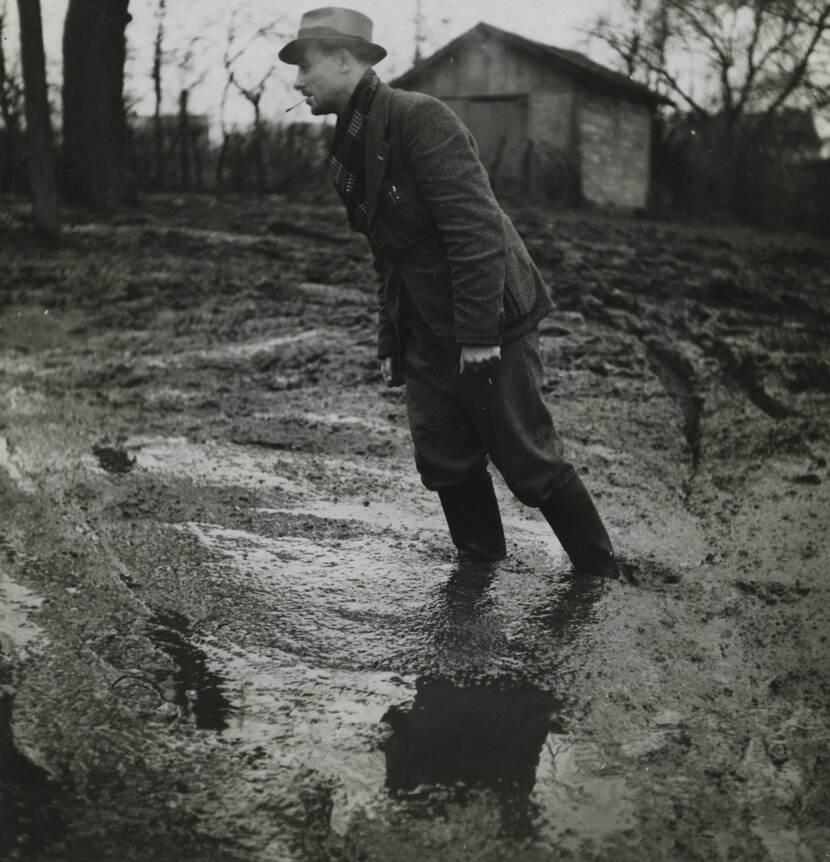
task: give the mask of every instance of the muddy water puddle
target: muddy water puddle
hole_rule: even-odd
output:
[[[557,700],[553,695],[532,686],[464,686],[440,679],[417,680],[415,699],[407,708],[393,707],[382,718],[392,732],[383,745],[386,762],[385,786],[393,798],[427,806],[439,800],[444,807],[449,799],[463,805],[469,794],[481,790],[489,791],[499,809],[500,829],[520,838],[532,833],[531,795],[536,785],[536,775],[542,749],[556,719]]]
[[[362,842],[365,819],[391,829],[432,829],[436,818],[466,833],[466,817],[475,818],[489,838],[517,848],[524,841],[540,847],[581,846],[589,835],[594,843],[631,828],[631,790],[594,741],[575,734],[574,693],[560,694],[561,676],[585,660],[609,612],[607,583],[569,581],[555,574],[563,563],[534,524],[523,533],[524,555],[493,566],[460,567],[434,548],[444,531],[440,521],[422,521],[420,531],[411,529],[419,514],[407,509],[395,525],[391,504],[375,514],[355,499],[331,504],[317,500],[314,508],[350,522],[354,516],[380,519],[346,538],[269,533],[194,522],[166,526],[167,541],[188,548],[195,537],[205,556],[193,573],[193,589],[232,591],[234,604],[197,624],[174,612],[157,613],[147,624],[148,638],[171,657],[176,667],[166,696],[197,729],[214,732],[246,758],[237,792],[244,796],[302,762],[331,793],[329,828],[344,840]]]
[[[194,535],[212,559],[200,570],[206,584],[234,582],[236,621],[243,620],[245,642],[225,643],[221,623],[196,655],[178,637],[192,642],[193,634],[181,619],[165,619],[165,644],[178,664],[192,667],[190,702],[199,705],[199,691],[221,690],[221,722],[213,725],[230,742],[261,754],[273,769],[301,760],[332,787],[331,830],[342,837],[359,835],[364,818],[394,824],[440,820],[463,823],[467,813],[484,821],[493,840],[579,848],[589,835],[595,843],[632,827],[631,791],[595,743],[572,734],[572,698],[556,694],[557,675],[584,637],[586,650],[606,611],[607,586],[601,582],[572,582],[549,577],[556,562],[540,541],[532,561],[463,568],[437,555],[400,525],[356,538],[311,540],[297,535],[272,536],[210,524],[192,523],[169,528],[172,535]],[[345,501],[329,513],[348,518],[372,508]]]
[[[280,490],[295,494],[308,493],[308,486],[303,482],[277,474],[274,469],[275,459],[267,454],[212,442],[196,443],[183,438],[138,438],[127,441],[128,448],[135,450],[136,465],[149,472],[211,485],[237,486]]]
[[[527,859],[562,848],[609,847],[635,823],[634,792],[617,756],[581,726],[587,693],[566,683],[603,663],[593,656],[619,603],[619,586],[569,580],[567,562],[545,523],[508,502],[504,520],[512,553],[505,562],[487,567],[460,567],[455,563],[435,499],[388,462],[265,452],[254,447],[150,437],[129,439],[119,451],[136,465],[117,487],[129,488],[140,472],[202,486],[259,488],[266,491],[246,521],[133,524],[130,542],[141,545],[125,575],[156,610],[143,627],[144,637],[169,658],[172,670],[151,672],[152,684],[179,717],[163,730],[176,735],[184,725],[215,741],[234,761],[234,787],[218,794],[215,826],[235,835],[242,817],[251,835],[272,835],[280,848],[262,859],[304,858],[283,853],[292,833],[291,817],[258,815],[262,798],[291,807],[305,797],[304,772],[323,796],[330,839],[389,848],[384,858],[403,858],[395,845],[401,834],[414,834],[412,846],[429,847],[444,824],[456,835],[458,849],[484,840],[502,847],[502,858]],[[177,611],[153,595],[159,558],[175,568]],[[660,750],[658,737],[631,750],[632,758]],[[365,830],[367,821],[382,826],[385,836],[379,845]],[[386,483],[380,497],[366,488],[367,476]],[[86,461],[103,486],[105,465]],[[441,858],[489,858],[472,850]],[[154,541],[141,542],[143,528]]]
[[[0,567],[0,648],[10,654],[13,652],[24,655],[38,648],[45,640],[44,632],[32,619],[32,614],[40,609],[44,602],[44,598],[10,579]]]
[[[385,480],[408,488],[419,486],[415,476],[391,472],[377,461],[370,462],[366,455],[348,458],[283,451],[264,445],[231,444],[209,440],[198,442],[182,437],[137,437],[126,440],[124,448],[143,471],[173,479],[181,479],[210,485],[281,491],[301,499],[314,499],[318,486],[324,483],[357,483],[361,479]]]
[[[458,686],[446,680],[425,678],[417,681],[415,698],[407,710],[395,706],[384,715],[383,721],[390,726],[392,733],[384,746],[387,762],[387,787],[394,792],[407,792],[428,785],[500,787],[505,785],[527,793],[532,789],[541,748],[549,731],[553,713],[558,705],[554,696],[532,686],[499,689],[493,686]]]
[[[406,707],[392,707],[382,719],[392,730],[383,747],[386,760],[385,786],[393,799],[404,802],[417,817],[447,816],[448,805],[471,806],[490,810],[495,815],[491,820],[494,838],[531,841],[576,851],[588,834],[594,842],[634,825],[631,797],[623,776],[610,767],[600,747],[567,734],[561,714],[563,703],[554,693],[526,684],[508,682],[486,686],[466,686],[440,679],[418,679],[414,700]]]

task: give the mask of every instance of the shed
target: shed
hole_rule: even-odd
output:
[[[512,186],[558,193],[577,192],[581,198],[601,206],[635,209],[646,207],[649,188],[653,112],[663,97],[624,75],[596,63],[577,52],[546,45],[481,22],[391,82],[392,86],[429,93],[449,104],[473,134],[495,189]]]

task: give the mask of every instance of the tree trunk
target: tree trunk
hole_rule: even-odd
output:
[[[191,145],[190,124],[188,108],[189,94],[188,89],[181,89],[179,101],[178,133],[180,162],[181,188],[186,191],[190,191],[192,185],[191,166]]]
[[[36,228],[53,237],[60,235],[60,222],[58,209],[52,136],[47,90],[40,4],[39,0],[18,0],[21,36],[21,53],[24,83],[27,131],[29,171],[34,220]]]
[[[18,131],[16,125],[12,126],[6,125],[0,136],[0,178],[0,192],[11,192],[15,190],[14,178],[16,173],[16,165],[18,157]]]
[[[222,141],[218,155],[215,170],[215,195],[220,198],[224,191],[225,167],[227,159],[229,143],[229,134],[223,129]]]
[[[5,38],[5,5],[0,13],[0,115],[3,121],[3,131],[0,135],[0,192],[7,192],[12,190],[12,168],[16,155],[17,125],[17,119],[15,111],[12,106],[10,95],[12,85],[9,81],[4,48]]]
[[[191,142],[191,148],[194,171],[195,189],[201,192],[204,188],[204,171],[202,142],[202,134],[198,127],[195,131],[191,130],[190,138]]]
[[[73,202],[102,209],[110,208],[126,199],[129,187],[127,166],[126,123],[123,95],[126,26],[130,19],[127,10],[129,0],[70,0],[65,21],[63,43],[63,152],[64,188],[67,199]]]
[[[153,123],[154,161],[154,183],[157,189],[163,189],[165,182],[165,165],[164,140],[161,115],[162,99],[162,76],[163,54],[164,24],[166,9],[166,0],[159,0],[158,16],[158,22],[154,46],[154,52],[152,70],[152,77],[155,97]]]
[[[7,192],[14,190],[13,178],[18,154],[19,122],[18,106],[12,102],[11,93],[14,82],[9,81],[3,45],[4,37],[2,23],[0,19],[0,117],[2,117],[4,129],[0,141],[0,191]]]
[[[266,188],[266,177],[263,153],[261,116],[259,100],[253,102],[254,113],[253,141],[252,139],[253,151],[253,158],[256,175],[256,188],[257,194],[261,195],[265,194]]]

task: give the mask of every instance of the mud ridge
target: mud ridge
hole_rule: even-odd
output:
[[[716,339],[711,346],[712,353],[720,361],[726,377],[738,386],[741,390],[754,405],[769,417],[778,420],[799,415],[797,411],[773,396],[769,393],[758,378],[757,372],[749,356],[738,357],[728,344]]]
[[[693,367],[688,359],[675,350],[661,338],[651,336],[643,339],[650,367],[663,384],[667,392],[677,404],[683,418],[682,431],[687,444],[691,462],[689,479],[694,478],[700,466],[702,438],[701,419],[704,406],[704,398],[700,392],[700,384]]]
[[[807,596],[811,592],[810,588],[803,586],[796,581],[795,585],[775,582],[760,583],[756,581],[740,579],[734,582],[735,587],[742,593],[758,600],[767,605],[790,604],[799,601]]]

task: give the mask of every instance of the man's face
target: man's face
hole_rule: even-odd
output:
[[[294,88],[304,94],[313,115],[321,115],[340,112],[346,105],[351,95],[348,74],[348,66],[344,62],[343,52],[339,50],[328,52],[315,45],[308,45],[303,48],[298,67]]]

